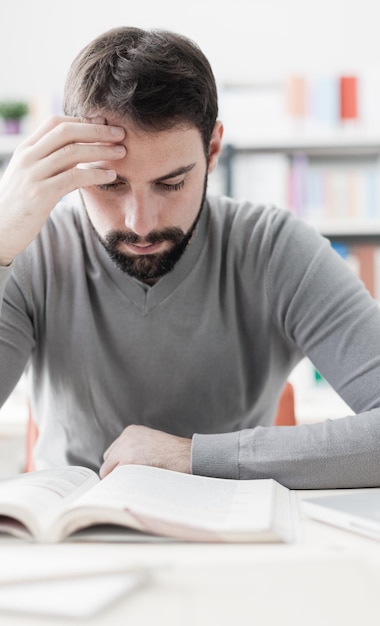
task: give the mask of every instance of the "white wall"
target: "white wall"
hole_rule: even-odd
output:
[[[62,87],[69,64],[80,48],[96,35],[111,27],[122,24],[129,24],[144,27],[162,27],[179,31],[195,39],[211,59],[218,82],[223,82],[275,80],[295,71],[357,71],[380,66],[380,48],[378,0],[258,0],[57,0],[19,0],[0,3],[0,98],[21,95],[31,96],[47,93],[61,94]]]

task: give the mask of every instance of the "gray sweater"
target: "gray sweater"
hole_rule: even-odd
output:
[[[173,271],[149,288],[116,268],[93,233],[82,205],[58,205],[38,238],[10,266],[0,271],[0,294],[3,298],[0,322],[0,403],[5,401],[27,366],[31,376],[33,410],[40,432],[36,453],[37,468],[66,464],[80,464],[99,470],[103,452],[128,424],[137,423],[192,438],[192,473],[245,479],[271,477],[292,488],[362,487],[380,485],[380,311],[360,282],[323,237],[287,212],[271,207],[257,207],[228,199],[210,197],[204,208],[193,239]],[[277,403],[290,371],[306,354],[357,415],[316,424],[291,427],[273,427]]]

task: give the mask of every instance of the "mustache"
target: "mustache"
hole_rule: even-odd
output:
[[[161,243],[164,241],[168,241],[175,244],[180,242],[183,238],[185,234],[179,227],[170,227],[161,231],[155,230],[151,231],[147,236],[142,237],[131,231],[127,231],[115,230],[108,233],[105,238],[106,242],[109,246],[114,246],[121,242],[128,244],[148,244],[152,245]]]

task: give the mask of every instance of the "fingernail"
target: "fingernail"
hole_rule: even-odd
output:
[[[112,135],[117,136],[123,137],[125,134],[125,132],[123,128],[121,127],[113,126],[109,126],[110,130]]]
[[[104,170],[104,174],[110,179],[112,180],[116,178],[116,171],[114,170]]]

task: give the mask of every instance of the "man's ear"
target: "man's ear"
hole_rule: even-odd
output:
[[[218,121],[215,124],[212,134],[209,147],[209,156],[208,173],[211,173],[215,168],[218,162],[222,147],[223,127],[222,122]]]

